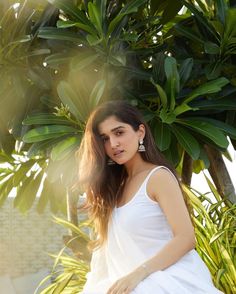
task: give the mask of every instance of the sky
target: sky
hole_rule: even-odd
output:
[[[233,148],[231,144],[228,149],[232,159],[232,162],[223,156],[225,163],[235,188],[236,190],[236,152]],[[191,186],[197,190],[202,193],[205,193],[210,191],[210,188],[209,188],[202,172],[199,174],[193,174],[192,179]],[[210,177],[208,171],[205,171],[208,176]]]

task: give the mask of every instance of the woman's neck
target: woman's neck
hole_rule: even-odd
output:
[[[125,165],[126,170],[129,179],[133,178],[135,175],[143,171],[152,167],[153,165],[154,164],[144,161],[142,158],[138,153],[132,160],[128,161]]]

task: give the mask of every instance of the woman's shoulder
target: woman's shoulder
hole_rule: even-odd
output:
[[[156,165],[153,169],[153,170],[152,174],[151,174],[147,184],[147,192],[151,195],[156,198],[156,194],[160,194],[157,192],[164,190],[172,189],[176,189],[179,185],[178,181],[171,169],[163,165]]]

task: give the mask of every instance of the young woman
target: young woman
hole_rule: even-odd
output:
[[[222,293],[213,286],[209,271],[195,250],[195,240],[194,231],[175,171],[168,164],[156,147],[149,128],[136,108],[122,101],[110,101],[100,106],[93,112],[88,120],[83,140],[79,152],[79,180],[86,192],[86,200],[85,207],[94,223],[96,231],[96,238],[93,243],[93,252],[90,271],[87,275],[87,281],[84,287],[83,294],[165,294],[187,294],[191,293],[202,294]]]

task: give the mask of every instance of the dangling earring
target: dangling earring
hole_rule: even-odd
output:
[[[108,165],[115,165],[116,164],[110,157],[107,162]]]
[[[138,152],[145,152],[146,150],[145,145],[144,147],[143,142],[142,138],[139,142]]]

